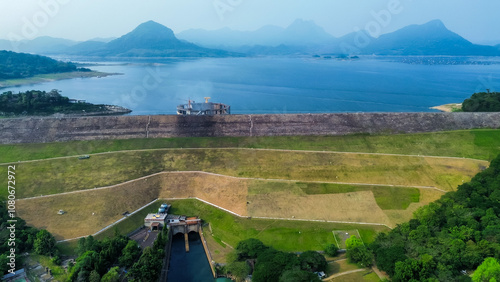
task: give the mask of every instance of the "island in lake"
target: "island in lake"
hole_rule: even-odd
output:
[[[101,104],[97,105],[89,103],[83,100],[70,99],[61,95],[58,90],[55,89],[49,92],[33,90],[15,94],[10,91],[4,93],[0,95],[0,117],[7,117],[32,116],[65,115],[75,115],[79,116],[100,115],[117,115],[126,114],[133,111],[119,106]]]

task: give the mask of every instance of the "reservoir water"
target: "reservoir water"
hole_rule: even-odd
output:
[[[202,244],[201,239],[198,233],[189,233],[189,245],[190,251],[186,254],[185,247],[184,234],[179,234],[173,236],[170,261],[168,276],[168,282],[213,282],[214,280],[213,275]]]
[[[202,102],[204,97],[212,97],[211,101],[229,104],[233,114],[294,113],[367,112],[430,112],[429,107],[450,103],[459,103],[478,91],[500,91],[500,57],[459,58],[454,57],[369,57],[353,60],[321,59],[293,57],[179,59],[150,59],[146,61],[124,62],[102,62],[91,69],[123,74],[99,78],[88,78],[54,81],[40,84],[0,89],[0,92],[9,91],[17,92],[34,89],[49,91],[53,89],[61,90],[63,95],[72,98],[85,100],[92,103],[114,104],[133,109],[132,115],[175,114],[177,105],[191,100]]]

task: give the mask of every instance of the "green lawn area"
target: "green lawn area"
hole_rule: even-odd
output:
[[[338,277],[333,279],[328,280],[328,281],[335,282],[354,282],[371,281],[375,282],[377,281],[381,281],[377,274],[373,272],[370,271],[372,270],[365,270],[367,271],[362,271],[344,275]]]
[[[78,240],[70,240],[72,241],[61,242],[56,244],[56,246],[59,251],[61,255],[68,256],[77,256],[76,251]]]
[[[332,261],[334,262],[329,262],[327,268],[327,273],[330,275],[358,269],[360,269],[357,265],[353,263],[349,263],[347,259],[341,259],[343,260]]]
[[[341,224],[314,222],[252,219],[239,218],[216,208],[196,200],[176,200],[168,203],[172,203],[171,214],[181,214],[189,216],[199,216],[206,223],[210,224],[214,235],[218,241],[223,241],[232,246],[236,246],[238,242],[250,238],[257,238],[267,245],[272,246],[280,250],[293,252],[311,250],[323,250],[327,245],[336,243],[331,230],[358,229],[365,243],[372,242],[378,232],[389,230],[381,226],[372,226]]]
[[[0,162],[16,162],[20,160],[29,160],[42,159],[63,156],[69,156],[121,150],[168,148],[226,148],[230,147],[249,148],[262,148],[300,150],[308,150],[379,153],[407,154],[464,157],[486,160],[490,160],[500,153],[500,130],[480,129],[482,130],[471,130],[431,133],[396,135],[358,135],[336,136],[307,136],[273,137],[235,137],[183,138],[145,139],[113,140],[78,141],[55,143],[0,145]]]
[[[358,186],[337,184],[319,183],[297,183],[306,194],[332,194],[365,191],[372,191],[375,197],[376,202],[382,210],[404,210],[412,203],[418,203],[420,198],[420,191],[416,188],[407,188],[372,186]]]
[[[95,236],[95,238],[101,240],[107,237],[112,238],[116,232],[123,235],[126,235],[144,225],[144,218],[150,213],[156,213],[163,202],[161,201],[157,201],[149,206],[138,212],[128,217],[127,219],[120,222],[114,226]]]

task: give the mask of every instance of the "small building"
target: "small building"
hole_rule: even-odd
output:
[[[193,101],[189,100],[188,104],[179,105],[177,108],[177,114],[180,115],[225,115],[230,114],[230,106],[225,104],[208,102],[209,97],[205,97],[205,103],[197,103]]]
[[[166,218],[166,224],[169,225],[172,223],[179,223],[186,220],[186,216],[179,215],[175,215],[169,214]]]
[[[144,220],[144,225],[148,228],[152,230],[160,230],[164,227],[166,223],[166,219],[168,215],[166,213],[160,214],[156,213],[154,214],[148,214]]]

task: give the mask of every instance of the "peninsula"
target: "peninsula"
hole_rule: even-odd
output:
[[[15,94],[10,91],[0,94],[0,117],[40,116],[57,115],[85,116],[102,115],[117,115],[130,113],[131,110],[118,106],[108,105],[97,105],[88,103],[84,100],[70,99],[61,95],[58,90],[55,89],[49,92],[33,90]]]
[[[58,61],[48,57],[44,56],[13,52],[9,51],[0,51],[0,88],[3,88],[28,84],[32,84],[50,81],[75,78],[88,77],[102,77],[110,75],[115,75],[115,73],[106,73],[94,71],[87,68],[77,67],[75,63]]]

